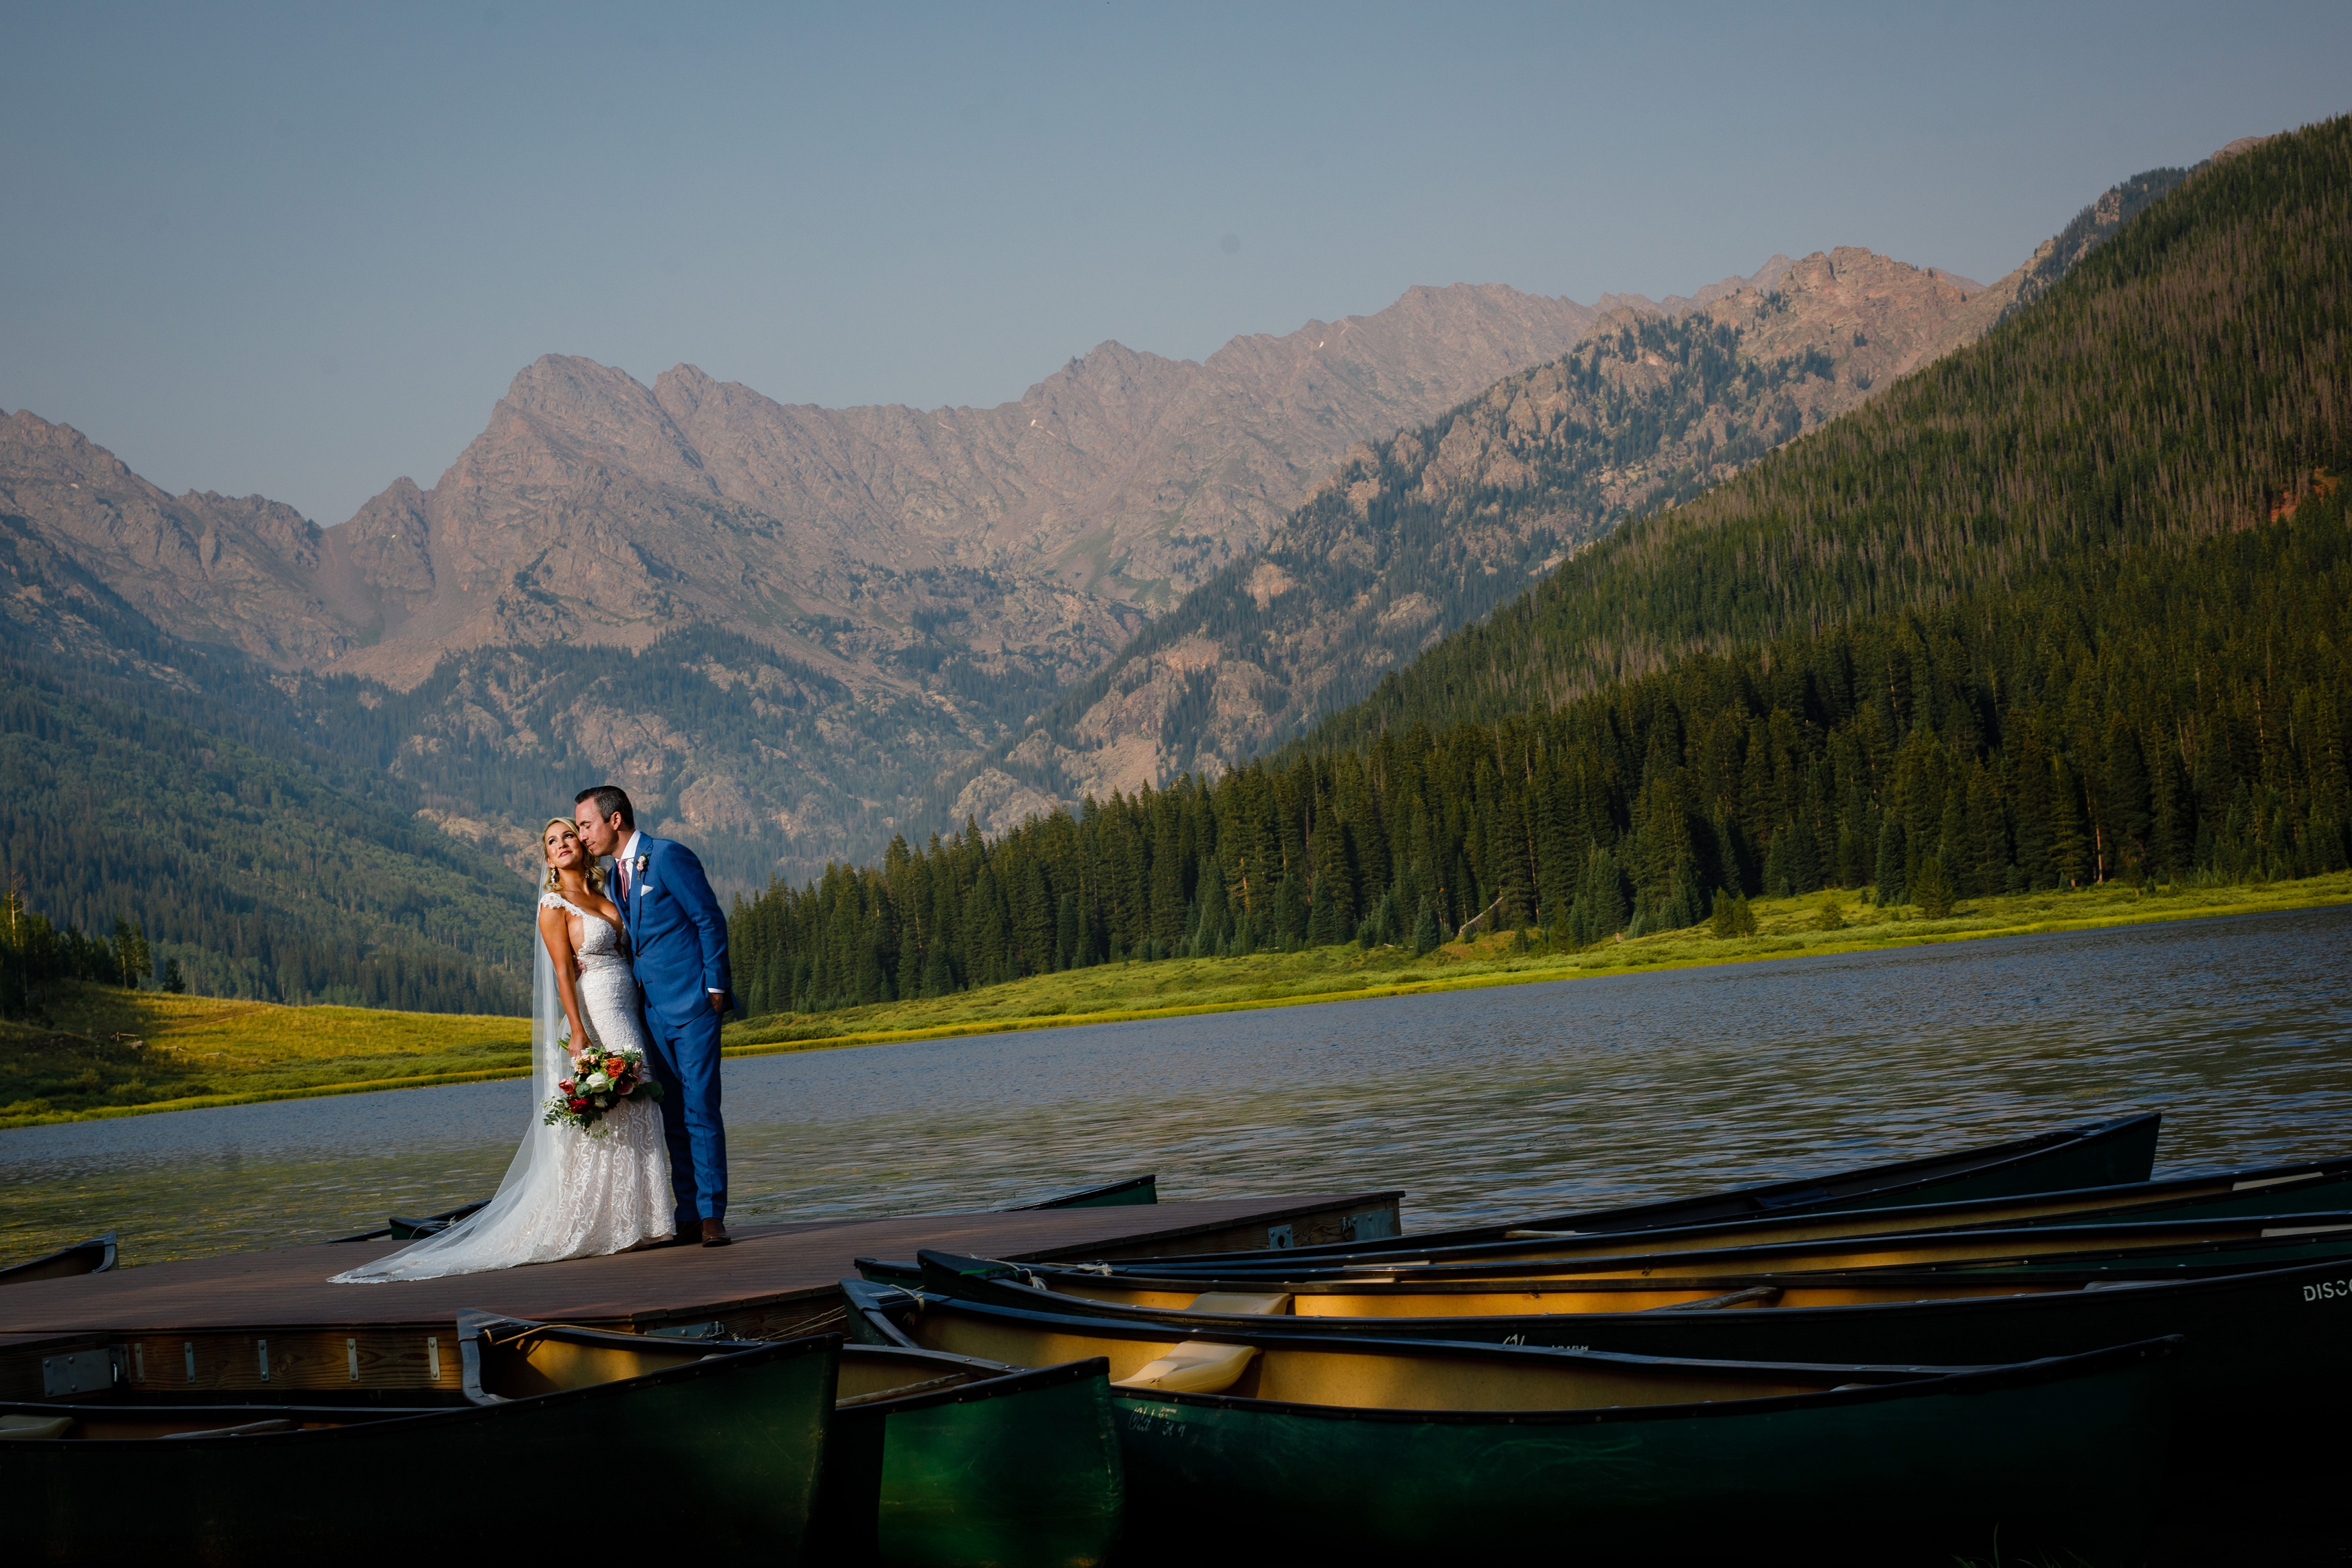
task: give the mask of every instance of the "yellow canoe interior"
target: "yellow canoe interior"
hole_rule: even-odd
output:
[[[1717,1253],[1709,1265],[1722,1272],[1836,1270],[1911,1267],[1938,1263],[2014,1260],[2059,1262],[2073,1253],[2103,1253],[2126,1249],[2170,1249],[2206,1244],[2352,1230],[2352,1225],[2281,1226],[2273,1219],[2252,1218],[2243,1220],[2148,1224],[2124,1234],[2010,1231],[1978,1236],[1957,1234],[1822,1243],[1820,1247],[1781,1250],[1745,1266],[1731,1253]],[[1662,1270],[1657,1263],[1622,1253],[1593,1258],[1590,1265],[1538,1269],[1547,1278],[1628,1279],[1654,1276]],[[1525,1263],[1524,1259],[1497,1261],[1497,1270]]]
[[[481,1385],[485,1392],[510,1399],[602,1385],[689,1364],[724,1354],[696,1342],[646,1338],[642,1344],[613,1343],[635,1336],[536,1327],[517,1334],[485,1339],[480,1351]],[[842,1348],[836,1405],[848,1406],[953,1386],[1001,1374],[1003,1368],[976,1364],[965,1358],[898,1349],[846,1344]]]
[[[1455,1281],[1487,1281],[1506,1284],[1529,1280],[1633,1280],[1661,1276],[1847,1271],[1973,1261],[2031,1260],[2062,1267],[2067,1256],[2136,1250],[2172,1250],[2199,1245],[2352,1231],[2352,1224],[2280,1225],[2274,1218],[2148,1225],[2128,1232],[2077,1233],[2009,1230],[1991,1234],[1948,1233],[1928,1236],[1871,1238],[1783,1249],[1778,1243],[1768,1256],[1749,1258],[1751,1238],[1742,1237],[1737,1249],[1717,1243],[1711,1255],[1680,1270],[1660,1260],[1698,1250],[1695,1247],[1656,1248],[1639,1235],[1609,1238],[1609,1251],[1590,1253],[1589,1260],[1522,1255],[1446,1262],[1441,1278]],[[1137,1291],[1133,1301],[1117,1294],[1097,1295],[1094,1282],[1060,1273],[1055,1288],[1103,1300],[1175,1310],[1188,1306],[1194,1286],[1147,1278],[1136,1288],[1110,1283],[1117,1276],[1102,1276],[1104,1290]],[[1409,1260],[1351,1270],[1356,1283],[1409,1281],[1427,1267],[1421,1260]],[[1234,1291],[1290,1289],[1288,1282],[1265,1281],[1227,1286]],[[1953,1289],[1975,1290],[1958,1281]]]
[[[1115,1389],[1218,1393],[1248,1398],[1351,1408],[1471,1412],[1593,1409],[1749,1399],[1822,1392],[1840,1385],[1832,1375],[1806,1378],[1782,1369],[1761,1376],[1696,1366],[1661,1368],[1527,1355],[1436,1353],[1403,1345],[1343,1349],[1233,1346],[1177,1336],[1141,1338],[1087,1332],[1064,1324],[1032,1324],[959,1311],[950,1304],[916,1313],[905,1330],[925,1348],[1034,1368],[1094,1355],[1107,1357]],[[1150,1375],[1156,1364],[1214,1364],[1213,1385]]]
[[[1691,1310],[1735,1311],[1884,1304],[2047,1293],[2083,1289],[2076,1283],[2044,1284],[2014,1280],[1808,1284],[1786,1277],[1759,1287],[1734,1281],[1678,1281],[1654,1289],[1594,1290],[1571,1281],[1496,1281],[1491,1287],[1463,1291],[1417,1289],[1409,1283],[1271,1285],[1254,1291],[1233,1285],[1203,1292],[1154,1286],[1128,1287],[1110,1281],[1039,1275],[1039,1311],[1052,1311],[1054,1295],[1148,1311],[1327,1318],[1446,1318]]]
[[[691,1342],[647,1338],[643,1345],[608,1343],[631,1337],[584,1331],[535,1328],[523,1333],[485,1339],[480,1354],[483,1391],[509,1399],[592,1386],[688,1364],[719,1353]],[[116,1414],[79,1406],[68,1416],[0,1415],[0,1446],[12,1439],[131,1440],[324,1430],[350,1424],[328,1412],[286,1416],[265,1406],[242,1422],[218,1407],[178,1413],[150,1408]],[[842,1347],[836,1408],[941,1390],[1003,1375],[1007,1368],[923,1351],[851,1344]]]

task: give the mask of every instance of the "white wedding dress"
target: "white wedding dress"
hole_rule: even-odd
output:
[[[467,1218],[394,1254],[333,1277],[331,1283],[368,1283],[434,1278],[617,1252],[675,1235],[675,1197],[659,1107],[648,1098],[630,1097],[607,1112],[593,1137],[569,1124],[545,1125],[540,1121],[558,1079],[572,1075],[568,1034],[548,955],[534,927],[533,1100],[524,1138],[493,1200]],[[618,928],[549,891],[540,904],[580,917],[581,939],[575,953],[583,1021],[594,1044],[647,1051],[647,1073],[653,1071],[637,987]]]

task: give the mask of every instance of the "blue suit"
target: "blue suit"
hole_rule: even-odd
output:
[[[634,850],[644,869],[632,864],[627,894],[621,902],[657,1072],[667,1091],[660,1106],[669,1154],[678,1228],[685,1235],[704,1218],[724,1218],[727,1191],[725,1135],[720,1113],[720,1019],[708,998],[715,990],[732,1005],[726,920],[696,855],[681,844],[640,834]]]

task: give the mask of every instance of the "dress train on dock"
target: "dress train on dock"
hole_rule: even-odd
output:
[[[562,1019],[551,964],[534,928],[535,966],[531,1122],[493,1200],[474,1215],[398,1252],[332,1277],[330,1283],[371,1283],[434,1278],[618,1252],[675,1235],[674,1201],[668,1156],[659,1107],[649,1099],[628,1099],[606,1113],[594,1137],[570,1124],[546,1125],[538,1121],[558,1079],[570,1073],[572,1057],[559,1033]],[[637,1049],[652,1059],[634,975],[618,930],[608,921],[549,893],[540,902],[583,916],[582,942],[575,955],[583,1021],[593,1044]]]

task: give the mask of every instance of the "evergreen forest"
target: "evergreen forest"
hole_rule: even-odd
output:
[[[2158,198],[2041,298],[1983,339],[1704,495],[1626,525],[1487,622],[1454,634],[1286,752],[1228,773],[1041,818],[993,842],[967,829],[738,905],[736,980],[751,1011],[809,1010],[942,991],[1108,960],[1353,940],[1426,948],[1465,927],[1538,926],[1556,943],[1696,924],[1725,897],[1843,886],[1926,906],[1974,894],[2116,880],[2263,879],[2340,869],[2352,851],[2352,543],[2340,482],[2352,441],[2346,327],[2352,324],[2352,121],[2338,119],[2210,167]]]
[[[7,857],[9,930],[0,946],[0,1013],[37,1012],[46,987],[61,979],[174,985],[215,996],[477,1013],[519,1013],[527,1008],[530,889],[509,866],[416,819],[421,792],[381,766],[388,738],[370,734],[370,711],[357,703],[307,711],[246,660],[173,642],[126,612],[101,625],[104,650],[81,658],[0,655],[0,841]]]

